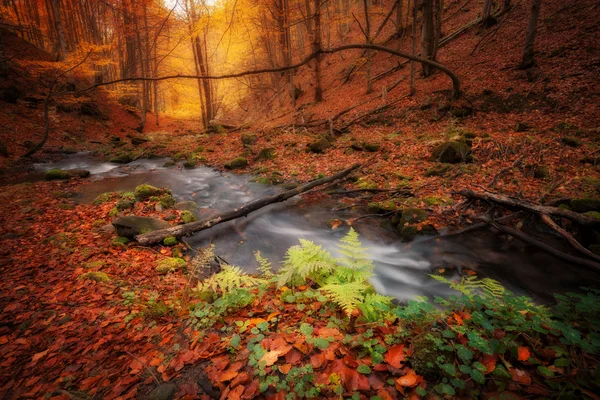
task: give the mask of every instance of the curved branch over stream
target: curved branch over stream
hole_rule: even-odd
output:
[[[342,179],[362,165],[357,163],[349,168],[331,176],[309,182],[290,190],[271,196],[262,198],[248,203],[240,207],[220,214],[216,216],[193,222],[147,233],[135,236],[135,240],[142,245],[150,245],[160,243],[167,237],[180,237],[208,229],[218,224],[245,216],[254,211],[271,204],[285,201],[299,194],[319,186]]]

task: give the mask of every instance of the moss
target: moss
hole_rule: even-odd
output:
[[[590,198],[581,198],[579,199],[573,199],[570,205],[573,211],[583,213],[590,211],[600,211],[600,199]]]
[[[585,212],[584,215],[590,218],[591,218],[595,219],[600,220],[600,212],[596,211],[587,211],[589,212]]]
[[[406,223],[414,223],[423,222],[427,220],[428,216],[427,212],[421,209],[417,208],[406,208],[402,210],[402,220]]]
[[[376,202],[372,202],[368,204],[369,209],[377,213],[385,213],[396,210],[396,204],[395,202],[391,200],[386,200],[388,201]]]
[[[105,262],[101,260],[95,260],[97,261],[88,262],[83,264],[83,267],[87,269],[98,269],[104,266],[105,264]]]
[[[111,217],[115,217],[119,214],[119,210],[115,207],[113,208],[108,212],[108,216]]]
[[[119,155],[118,155],[110,159],[110,162],[114,163],[118,163],[125,164],[129,163],[133,161],[133,158],[130,153],[124,153]]]
[[[451,169],[451,166],[449,165],[444,164],[440,164],[426,170],[423,177],[442,176]]]
[[[143,184],[136,187],[134,192],[135,198],[139,201],[143,201],[148,199],[151,197],[156,196],[158,197],[167,194],[171,195],[171,192],[167,189],[162,188],[158,188],[148,184]]]
[[[538,179],[549,179],[551,176],[550,170],[548,166],[544,165],[539,165],[535,167],[534,172],[534,177]]]
[[[265,148],[261,150],[260,151],[255,159],[260,162],[261,161],[271,160],[275,158],[276,153],[276,149],[274,148]]]
[[[95,205],[99,205],[112,200],[118,195],[114,192],[107,192],[99,195],[94,199],[92,203]]]
[[[47,171],[45,175],[45,179],[49,181],[52,180],[67,180],[73,177],[72,176],[68,171],[66,171],[58,169],[52,169],[48,171]]]
[[[122,211],[133,208],[135,201],[134,201],[127,199],[120,199],[116,204],[115,208],[120,211]]]
[[[183,167],[186,169],[192,169],[196,168],[197,164],[197,163],[196,159],[190,159],[192,160],[188,160],[183,163]]]
[[[166,274],[172,272],[182,269],[186,266],[186,261],[181,258],[165,258],[165,259],[158,261],[157,265],[155,269],[158,273],[162,274]]]
[[[412,342],[413,354],[409,359],[412,367],[418,374],[423,376],[429,381],[438,381],[442,376],[442,371],[437,365],[439,356],[445,359],[450,359],[449,354],[438,349],[435,343],[435,340],[440,338],[440,332],[433,332],[431,333],[424,333],[413,338]]]
[[[241,140],[243,145],[251,145],[255,144],[258,140],[258,139],[257,135],[246,133],[245,133],[241,135]]]
[[[183,222],[187,224],[188,223],[194,222],[198,220],[198,217],[194,214],[191,212],[187,210],[184,210],[181,214],[181,218]]]
[[[150,200],[160,204],[165,208],[169,208],[175,205],[176,203],[175,199],[170,192],[158,196],[154,196],[150,197]]]
[[[356,187],[359,189],[373,189],[377,188],[377,184],[372,181],[367,177],[360,177],[356,182]]]
[[[225,164],[225,168],[233,170],[234,169],[240,169],[245,168],[248,164],[247,159],[244,157],[238,157],[230,161]]]
[[[370,152],[376,152],[380,149],[380,145],[376,143],[369,143],[365,142],[363,146],[365,151]]]
[[[327,139],[323,138],[320,139],[307,145],[309,150],[314,153],[324,153],[326,149],[327,149],[333,146],[332,145]]]
[[[163,165],[164,168],[167,168],[172,167],[176,165],[175,161],[169,160],[170,161],[166,161]]]
[[[62,203],[57,206],[61,209],[66,210],[71,210],[75,208],[74,204]]]
[[[582,142],[578,139],[570,137],[562,137],[561,140],[561,142],[567,146],[571,147],[576,148],[580,147],[582,144]]]
[[[177,238],[176,238],[172,236],[168,236],[170,237],[166,237],[163,241],[163,244],[166,246],[173,246],[177,245],[178,241]]]
[[[565,210],[567,210],[572,211],[571,206],[570,208],[569,204],[561,204],[557,207]]]
[[[112,245],[118,247],[123,247],[129,243],[130,242],[128,238],[122,236],[118,236],[112,239]]]
[[[101,272],[88,272],[78,276],[77,280],[92,280],[98,282],[108,282],[111,280],[109,276],[105,273]]]
[[[107,221],[103,219],[97,219],[93,221],[92,226],[94,227],[98,227],[103,226],[107,224]]]
[[[430,206],[446,204],[450,205],[455,203],[454,202],[451,198],[447,197],[446,197],[427,196],[429,197],[422,198],[421,200],[426,204]]]

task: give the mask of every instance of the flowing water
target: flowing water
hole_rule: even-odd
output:
[[[490,277],[500,281],[510,290],[516,293],[529,295],[540,301],[549,301],[552,294],[577,289],[581,286],[600,287],[600,274],[566,264],[515,240],[508,242],[487,231],[440,240],[418,241],[409,246],[401,242],[396,233],[381,227],[379,219],[362,219],[353,225],[376,265],[375,275],[372,282],[379,292],[404,300],[425,296],[447,295],[452,291],[428,276],[436,269],[452,266],[473,268],[480,277]],[[298,196],[283,203],[270,205],[252,213],[247,217],[221,224],[186,239],[191,246],[199,247],[214,243],[215,252],[231,263],[252,272],[257,266],[253,254],[256,249],[276,265],[282,260],[287,248],[298,243],[299,238],[312,240],[335,254],[337,241],[349,230],[345,225],[333,230],[327,224],[332,219],[346,220],[361,215],[355,210],[334,211],[340,205],[332,200],[305,202]],[[46,171],[52,168],[70,169],[75,168],[89,170],[92,174],[90,182],[80,187],[79,202],[89,203],[100,193],[111,191],[132,190],[139,184],[145,183],[170,189],[178,201],[192,200],[202,208],[226,211],[252,200],[279,192],[282,188],[250,182],[252,176],[224,173],[205,167],[190,170],[162,167],[166,159],[140,160],[121,166],[92,159],[82,153],[55,163],[35,165],[38,171]]]

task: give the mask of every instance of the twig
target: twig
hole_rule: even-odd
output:
[[[131,353],[128,351],[123,349],[123,351],[132,357],[142,365],[153,377],[157,384],[160,384],[160,382],[156,376],[150,368],[136,356]]]
[[[542,213],[541,218],[543,222],[554,230],[559,234],[572,245],[572,246],[583,254],[599,262],[600,262],[600,256],[593,253],[578,242],[571,234],[555,223],[549,215],[543,214]]]

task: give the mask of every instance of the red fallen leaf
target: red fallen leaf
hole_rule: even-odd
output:
[[[370,385],[374,390],[378,390],[384,387],[385,386],[385,382],[380,378],[378,374],[370,373],[372,374],[369,374],[368,378]]]
[[[290,370],[291,370],[292,366],[291,364],[286,364],[279,366],[279,371],[287,375]]]
[[[529,358],[531,354],[531,353],[528,347],[527,347],[522,346],[518,348],[518,360],[521,361],[527,361]]]
[[[41,378],[41,376],[35,376],[25,381],[24,386],[27,387],[31,386],[38,382]]]
[[[290,364],[295,365],[300,362],[302,357],[302,353],[296,349],[295,348],[288,352],[285,357],[286,359],[286,363]]]
[[[230,386],[233,387],[246,383],[249,377],[248,373],[244,372],[240,372],[238,376],[237,376],[231,381]]]
[[[325,338],[330,337],[338,338],[342,338],[342,334],[341,333],[338,329],[334,328],[322,328],[318,330],[318,336],[321,337]]]
[[[481,358],[480,363],[484,365],[486,368],[486,374],[493,372],[495,369],[497,360],[497,356],[495,355],[488,355],[486,354]]]
[[[0,336],[0,345],[8,343],[8,336],[6,335],[2,336]]]
[[[255,379],[247,386],[241,398],[245,400],[253,399],[253,398],[257,397],[260,392],[260,383],[259,379]]]
[[[457,324],[458,325],[462,325],[463,323],[463,318],[455,312],[454,314],[453,312],[454,319],[456,320]]]
[[[404,387],[414,387],[420,383],[423,379],[423,377],[416,374],[414,370],[410,369],[407,374],[395,380],[395,385],[398,390],[403,393]]]
[[[245,388],[243,385],[239,385],[230,391],[227,397],[227,399],[232,400],[241,400],[241,396],[244,392]]]
[[[49,349],[46,350],[35,354],[34,354],[32,358],[32,362],[37,362],[37,361],[48,353]]]
[[[229,369],[225,371],[220,375],[218,376],[217,380],[220,382],[224,382],[230,380],[234,378],[238,375],[238,371],[237,371]]]
[[[518,369],[515,368],[510,371],[512,376],[512,380],[515,382],[520,383],[526,385],[531,385],[531,378],[525,371]]]
[[[383,388],[382,388],[378,390],[377,395],[383,400],[395,400],[395,397],[392,396],[387,389]]]
[[[316,369],[320,368],[323,364],[325,360],[324,354],[323,353],[319,353],[310,356],[311,364],[314,369]]]
[[[404,344],[399,344],[401,345],[396,345],[389,348],[385,356],[384,360],[390,365],[395,368],[402,368],[402,362],[405,361]]]

